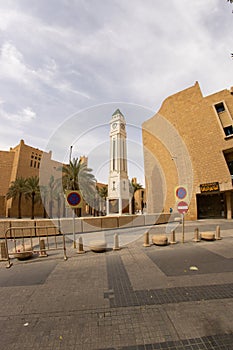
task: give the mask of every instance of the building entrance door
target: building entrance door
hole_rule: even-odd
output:
[[[225,202],[225,197],[223,193],[218,193],[216,194],[203,194],[197,195],[197,207],[198,219],[211,218],[222,218],[226,217]]]

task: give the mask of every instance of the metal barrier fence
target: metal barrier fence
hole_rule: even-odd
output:
[[[33,254],[37,254],[41,257],[47,256],[47,251],[63,250],[64,256],[64,260],[67,260],[66,249],[65,236],[58,227],[54,226],[30,226],[26,227],[12,227],[8,228],[5,232],[5,251],[1,253],[4,255],[4,253],[6,258],[2,259],[7,261],[7,268],[11,267],[12,265],[10,256],[20,259],[24,259],[29,257],[33,255]],[[2,250],[2,244],[1,247]]]

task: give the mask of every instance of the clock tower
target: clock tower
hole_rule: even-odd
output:
[[[110,123],[110,166],[108,184],[107,214],[114,214],[131,213],[131,203],[129,187],[129,181],[127,171],[127,167],[126,132],[126,124],[125,119],[123,115],[119,109],[117,109],[112,116]]]

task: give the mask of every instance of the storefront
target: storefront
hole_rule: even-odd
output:
[[[200,184],[200,194],[197,194],[197,207],[198,219],[209,218],[222,218],[226,217],[225,198],[225,197],[224,193],[220,193],[220,189],[219,184],[218,182],[212,182],[214,183],[210,183]]]
[[[211,218],[226,218],[225,194],[223,193],[213,193],[209,194],[205,193],[207,194],[198,194],[197,197],[197,207],[198,219]]]

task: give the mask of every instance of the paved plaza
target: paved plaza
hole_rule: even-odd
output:
[[[62,252],[53,252],[46,258],[35,258],[24,262],[13,259],[13,266],[9,269],[5,268],[5,262],[0,262],[0,349],[9,350],[16,349],[71,350],[105,350],[122,349],[126,350],[159,349],[177,350],[188,349],[233,349],[233,220],[210,220],[186,224],[185,243],[181,243],[182,239],[181,225],[177,230],[176,238],[177,244],[161,247],[157,246],[143,247],[143,236],[131,234],[131,242],[116,251],[110,249],[103,253],[96,253],[89,251],[80,255],[72,248],[72,242],[68,242],[67,261],[62,260]],[[223,240],[192,242],[194,228],[199,227],[200,232],[214,230],[219,223]],[[158,233],[166,231],[166,225],[160,225],[155,228]],[[119,236],[121,245],[124,239],[122,231]],[[140,228],[142,234],[146,229]],[[106,236],[110,237],[109,231]]]

